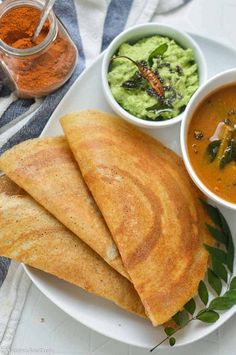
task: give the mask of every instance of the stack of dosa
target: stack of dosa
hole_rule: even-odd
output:
[[[0,161],[0,169],[4,171],[14,182],[26,191],[38,202],[52,214],[69,229],[80,238],[94,250],[108,263],[119,272],[128,278],[118,251],[104,220],[89,191],[83,180],[77,164],[64,137],[52,137],[50,138],[28,140],[14,147],[1,156]]]
[[[207,267],[208,255],[203,246],[203,240],[209,237],[204,227],[203,209],[198,200],[198,193],[192,184],[185,170],[181,159],[174,153],[155,140],[123,121],[111,115],[96,111],[90,110],[65,116],[61,121],[66,137],[82,172],[83,177],[104,217],[119,250],[125,267],[144,305],[147,314],[154,325],[162,324],[182,308],[185,303],[196,293],[200,281],[203,277]]]
[[[47,272],[67,281],[79,286],[88,291],[108,299],[114,302],[121,307],[142,316],[145,315],[142,303],[133,286],[128,280],[113,269],[99,256],[76,236],[67,229],[43,208],[37,204],[34,200],[7,178],[1,176],[0,181],[0,255],[11,258]]]
[[[59,222],[41,207],[31,198],[6,180],[0,180],[0,255],[4,255],[48,272],[113,301],[128,310],[143,315],[145,310],[154,325],[162,324],[170,319],[196,293],[199,282],[203,277],[207,267],[208,253],[203,247],[203,242],[212,242],[204,226],[206,216],[198,200],[199,192],[192,184],[179,157],[160,143],[123,121],[109,114],[91,110],[65,116],[61,121],[68,142],[62,137],[29,140],[14,147],[0,157],[0,168],[16,183],[60,221]],[[132,280],[134,286],[120,274]]]

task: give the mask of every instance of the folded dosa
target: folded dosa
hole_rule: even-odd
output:
[[[59,278],[79,286],[84,289],[112,301],[123,308],[139,315],[144,316],[144,309],[139,297],[132,284],[125,278],[108,265],[102,258],[58,221],[28,195],[6,177],[0,177],[0,255],[8,257],[54,275]]]
[[[117,245],[125,266],[151,320],[154,325],[162,324],[170,319],[196,292],[200,281],[204,276],[208,261],[208,254],[202,245],[204,239],[209,238],[204,226],[203,209],[198,200],[198,193],[191,182],[180,158],[173,152],[155,140],[124,121],[105,113],[91,110],[68,115],[61,119],[61,123],[68,141],[81,170],[82,174],[102,213]]]
[[[0,169],[4,171],[14,182],[26,191],[38,202],[75,234],[99,254],[103,259],[124,276],[128,277],[123,265],[118,251],[110,233],[100,212],[96,205],[92,196],[83,180],[77,164],[64,137],[52,137],[50,138],[32,139],[24,142],[12,148],[0,157]]]

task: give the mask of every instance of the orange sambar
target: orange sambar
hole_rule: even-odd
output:
[[[220,197],[232,203],[236,203],[236,161],[232,161],[221,168],[220,167],[217,159],[211,160],[207,151],[211,139],[216,131],[216,129],[220,122],[226,123],[230,122],[231,127],[236,127],[236,84],[228,86],[225,86],[212,93],[202,101],[194,113],[189,126],[188,131],[187,142],[189,158],[193,168],[201,181],[214,193]]]

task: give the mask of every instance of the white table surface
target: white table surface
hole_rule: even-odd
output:
[[[50,301],[32,284],[30,289],[16,334],[12,348],[11,354],[53,354],[104,355],[141,355],[148,354],[148,351],[114,341],[93,331],[77,322],[67,315]],[[153,20],[176,26],[181,29],[207,36],[215,39],[236,48],[236,0],[193,0],[184,7],[178,10],[165,15],[155,16]],[[217,331],[204,339],[193,344],[179,348],[172,348],[165,350],[159,350],[155,353],[162,355],[236,355],[236,315]]]

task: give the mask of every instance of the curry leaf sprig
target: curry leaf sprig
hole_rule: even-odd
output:
[[[236,146],[235,135],[236,131],[235,126],[228,118],[223,121],[225,122],[220,122],[217,127],[216,132],[220,129],[220,138],[217,139],[210,142],[207,148],[206,153],[208,157],[210,163],[215,163],[218,165],[219,169],[223,169],[226,165],[233,161],[236,161]]]
[[[164,329],[166,336],[163,340],[150,350],[151,352],[161,345],[163,342],[169,341],[170,346],[174,346],[176,342],[175,334],[185,327],[191,322],[195,320],[210,324],[215,323],[220,317],[219,311],[224,311],[229,309],[236,305],[236,276],[233,278],[234,252],[234,246],[231,232],[226,220],[218,208],[214,207],[206,202],[205,200],[200,200],[207,212],[214,225],[206,223],[206,227],[215,240],[218,247],[214,247],[206,244],[203,245],[209,253],[211,260],[210,266],[207,271],[207,280],[209,285],[209,289],[203,280],[200,281],[198,288],[198,297],[200,302],[204,304],[204,307],[200,311],[196,311],[196,302],[193,298],[184,305],[183,309],[175,314],[172,318],[174,326],[166,326]],[[213,291],[217,296],[210,300],[209,293]],[[225,285],[224,290],[222,293],[223,285]]]

